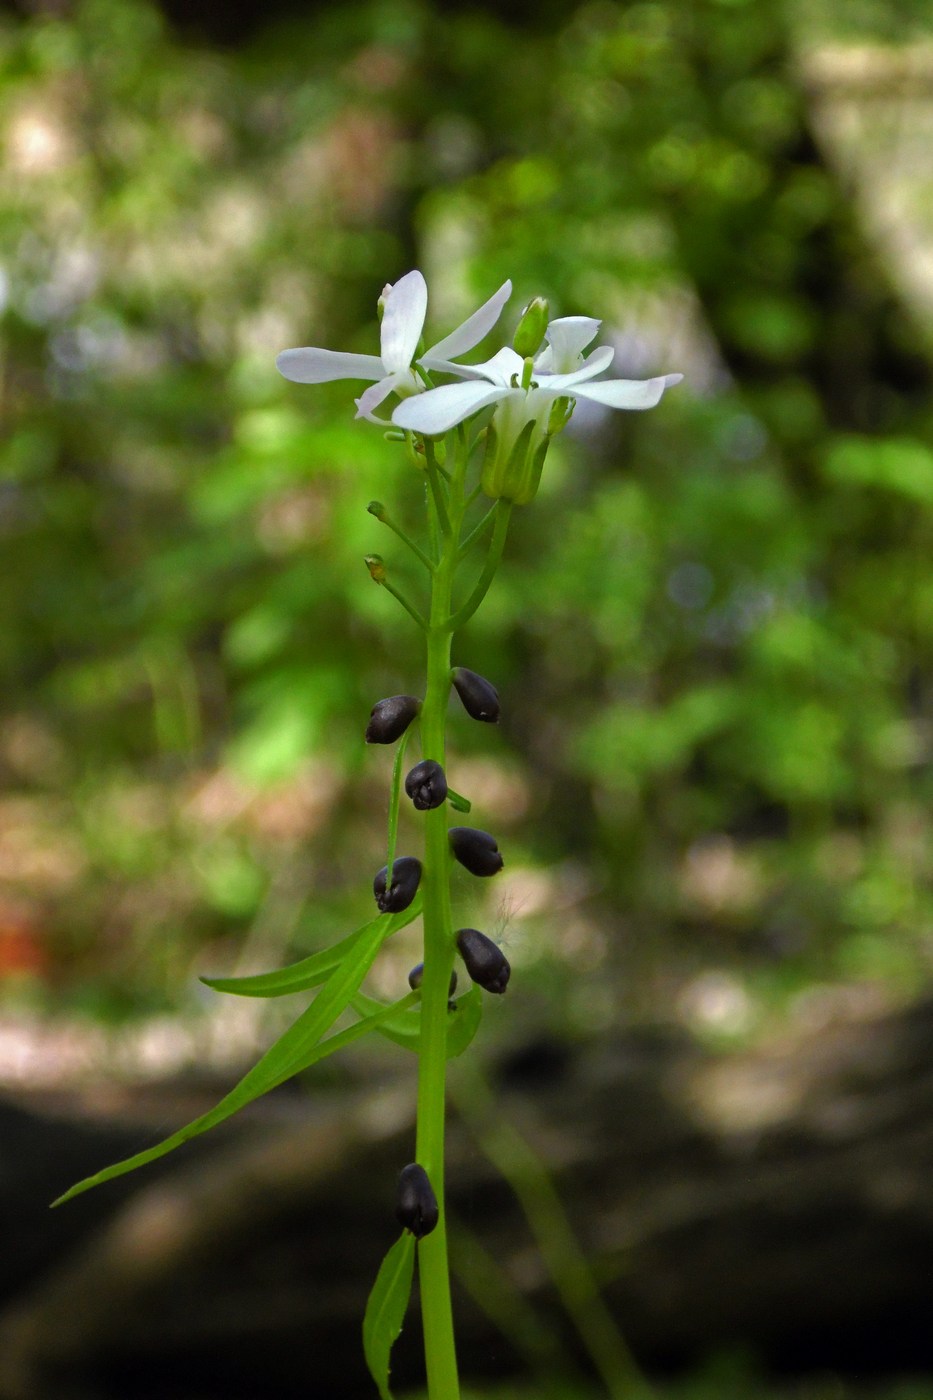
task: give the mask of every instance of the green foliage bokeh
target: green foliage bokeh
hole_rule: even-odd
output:
[[[360,743],[370,704],[419,685],[419,639],[360,563],[371,549],[408,568],[364,507],[377,496],[415,527],[421,481],[399,452],[354,416],[347,384],[302,390],[276,376],[275,351],[307,342],[371,353],[381,286],[418,264],[430,279],[432,326],[441,334],[508,276],[516,284],[508,333],[522,301],[541,291],[557,312],[601,315],[622,375],[684,369],[688,382],[648,415],[579,414],[550,457],[540,498],[518,514],[507,563],[488,604],[461,639],[457,660],[496,679],[508,711],[500,736],[458,730],[455,748],[530,895],[509,910],[518,954],[606,960],[620,975],[608,1012],[656,1005],[705,969],[728,969],[764,1005],[817,981],[889,980],[911,990],[925,981],[930,955],[930,667],[933,621],[930,341],[815,132],[817,97],[801,75],[800,49],[849,40],[907,54],[923,16],[908,5],[852,7],[846,33],[769,0],[583,4],[536,29],[477,9],[448,13],[408,0],[317,10],[225,51],[174,33],[146,0],[85,0],[67,17],[0,21],[3,444],[0,495],[4,694],[0,732],[0,959],[40,971],[58,995],[105,1013],[171,1004],[208,948],[222,961],[251,933],[301,949],[358,922],[381,852],[386,766]]]

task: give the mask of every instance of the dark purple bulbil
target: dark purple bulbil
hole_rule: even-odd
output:
[[[381,912],[387,913],[401,912],[411,904],[419,886],[422,870],[421,862],[417,858],[409,857],[400,857],[393,862],[392,880],[387,890],[387,867],[383,867],[374,878],[373,889],[377,904]]]
[[[416,1163],[410,1163],[402,1171],[399,1178],[395,1214],[399,1223],[419,1240],[431,1232],[437,1226],[439,1215],[437,1200],[429,1179],[423,1167]]]
[[[477,829],[465,827],[451,827],[448,833],[448,837],[452,851],[456,859],[472,874],[483,877],[495,875],[503,868],[504,862],[495,839],[491,834]]]
[[[408,975],[408,979],[409,985],[412,990],[416,990],[420,988],[423,980],[424,966],[423,962],[414,966],[410,971]],[[451,972],[449,985],[448,996],[452,997],[456,990],[458,979],[455,968]]]
[[[372,709],[365,736],[366,743],[392,744],[401,736],[420,711],[422,703],[417,697],[406,695],[397,695],[379,701]]]
[[[443,768],[435,760],[421,760],[408,774],[405,780],[405,790],[417,810],[430,810],[443,805],[447,797],[448,787]]]
[[[473,671],[460,667],[452,672],[452,681],[464,707],[469,715],[476,720],[489,723],[498,723],[500,716],[500,709],[498,693],[495,687],[487,680]]]
[[[458,930],[456,937],[457,946],[471,979],[488,992],[500,994],[505,992],[511,973],[510,965],[498,945],[480,931],[470,928]]]

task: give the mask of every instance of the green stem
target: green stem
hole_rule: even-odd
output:
[[[423,880],[424,968],[422,987],[416,1158],[428,1174],[441,1210],[436,1229],[419,1242],[418,1251],[425,1354],[430,1400],[458,1400],[460,1395],[450,1294],[446,1221],[444,1203],[444,1158],[448,992],[454,952],[449,882],[451,857],[449,852],[447,804],[425,813],[425,855]],[[423,756],[446,766],[446,719],[450,687],[451,633],[449,622],[452,589],[463,510],[462,463],[452,480],[449,516],[442,500],[439,486],[432,496],[443,538],[443,550],[433,577],[427,644],[427,683],[420,719]]]
[[[437,461],[434,443],[428,438],[424,438],[424,445],[428,479],[441,532],[445,537],[450,535],[451,527],[440,479],[441,470]]]
[[[459,552],[459,558],[463,558],[475,542],[487,529],[496,514],[498,502],[495,502],[484,514],[479,522],[462,543]],[[472,502],[468,499],[467,506]]]
[[[382,514],[376,517],[392,531],[414,554],[430,573],[433,573],[434,565],[417,543],[383,510]]]
[[[450,618],[449,624],[451,632],[457,631],[470,619],[482,602],[490,586],[501,561],[511,515],[512,503],[503,498],[497,502],[495,526],[486,561],[479,579],[466,603]]]
[[[422,630],[427,631],[427,624],[424,618],[417,610],[400,592],[388,579],[384,579],[381,584],[403,607]]]

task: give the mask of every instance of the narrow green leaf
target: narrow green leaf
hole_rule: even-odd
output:
[[[93,1187],[132,1171],[165,1155],[187,1141],[211,1129],[251,1102],[282,1083],[303,1068],[316,1044],[352,1000],[386,936],[384,923],[379,918],[363,930],[316,998],[233,1089],[212,1109],[153,1147],[108,1167],[74,1185],[52,1204],[58,1205]]]
[[[456,1011],[448,1026],[447,1047],[447,1058],[453,1058],[460,1056],[472,1042],[480,1026],[485,1003],[483,990],[476,984],[472,984],[468,992],[455,1001]]]
[[[472,804],[470,800],[448,787],[447,800],[451,807],[455,810],[462,813],[469,813],[472,808]]]
[[[385,1256],[369,1297],[363,1323],[363,1343],[366,1362],[379,1391],[380,1400],[392,1400],[389,1379],[391,1349],[401,1331],[411,1292],[415,1255],[415,1237],[405,1230]]]
[[[409,1010],[394,1012],[395,1002],[392,1015],[381,1019],[375,1028],[388,1039],[415,1052],[418,1051],[420,1039],[420,1007],[417,1003]],[[353,1009],[362,1017],[368,1020],[373,1019],[384,1004],[362,993],[357,993],[352,1000]]]
[[[378,926],[383,930],[382,938],[388,938],[413,921],[421,913],[422,897],[419,892],[412,904],[403,912],[396,914],[381,914],[331,947],[276,971],[237,978],[199,978],[201,982],[215,990],[236,995],[255,997],[275,997],[310,989],[321,984],[339,964],[358,940]]]
[[[387,1010],[381,1003],[359,992],[353,999],[353,1007],[362,1016],[374,1022],[371,1028],[397,1044],[418,1054],[420,1048],[420,1005],[411,1010],[403,1009],[403,1002],[395,1002],[392,1015],[378,1015],[380,1009]],[[473,1040],[479,1027],[484,1004],[482,991],[476,984],[472,984],[468,993],[454,1000],[448,1023],[447,1046],[447,1058],[453,1058],[462,1054]]]
[[[293,1072],[296,1073],[306,1069],[373,1031],[379,1030],[382,1024],[394,1016],[400,1016],[417,1001],[417,993],[412,992],[397,1002],[389,1004],[373,1003],[380,1008],[372,1014],[364,1017],[350,1027],[318,1044]]]

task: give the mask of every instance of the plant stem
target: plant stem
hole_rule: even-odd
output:
[[[427,630],[427,625],[424,619],[414,606],[410,604],[406,598],[400,592],[388,579],[383,579],[381,584],[402,606],[409,614],[418,626],[423,630]]]
[[[459,630],[473,615],[485,597],[501,561],[512,510],[512,503],[504,499],[497,500],[494,532],[483,570],[469,598],[450,620],[449,624],[451,632]]]
[[[423,879],[424,967],[422,986],[416,1157],[427,1173],[437,1197],[440,1212],[437,1227],[418,1243],[418,1261],[429,1400],[458,1400],[460,1396],[451,1305],[444,1197],[444,1154],[448,989],[454,954],[449,884],[450,868],[447,804],[425,813],[425,854]],[[427,644],[427,685],[420,718],[423,755],[445,767],[445,732],[450,683],[451,629],[449,619],[452,587],[462,516],[462,473],[457,475],[447,514],[430,454],[428,470],[443,549],[433,577]]]

